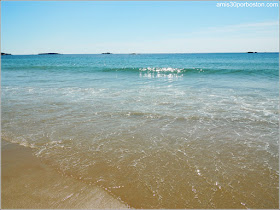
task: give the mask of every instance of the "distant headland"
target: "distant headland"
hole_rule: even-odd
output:
[[[13,54],[5,53],[1,52],[1,55],[11,55]]]
[[[258,53],[256,52],[246,52],[249,53]]]
[[[105,52],[107,53],[101,53],[104,54],[113,54],[109,52]]]

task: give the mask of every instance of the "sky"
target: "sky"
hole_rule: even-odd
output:
[[[16,54],[33,54],[49,52],[54,52],[68,54],[93,54],[105,52],[120,53],[200,53],[223,52],[245,52],[249,51],[266,52],[279,52],[279,7],[251,7],[233,8],[217,7],[217,1],[203,1],[199,2],[187,1],[150,1],[109,1],[70,1],[66,2],[52,1],[1,1],[1,52]]]

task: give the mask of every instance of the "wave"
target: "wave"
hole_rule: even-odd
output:
[[[16,70],[14,71],[21,70],[39,70],[48,71],[65,70],[87,70],[91,67],[87,66],[75,65],[32,65],[28,66],[24,65],[19,65],[15,66],[6,66],[2,67],[2,69],[7,70]],[[92,68],[94,69],[93,66]]]
[[[147,67],[145,68],[109,68],[103,69],[100,71],[105,72],[125,72],[130,73],[128,72],[134,73],[132,72],[143,73],[166,74],[175,74],[179,75],[190,74],[233,74],[250,75],[254,74],[259,75],[267,75],[278,76],[280,72],[268,69],[263,69],[262,71],[254,69],[221,69],[199,68],[193,67],[195,68],[182,68],[162,67]]]
[[[274,69],[263,69],[259,70],[255,69],[244,69],[246,68],[241,69],[237,68],[233,69],[229,68],[228,69],[222,68],[204,68],[196,67],[186,68],[164,67],[118,67],[114,68],[97,66],[83,65],[37,65],[27,66],[23,65],[21,66],[3,66],[2,69],[12,71],[10,70],[18,71],[24,70],[37,71],[48,71],[53,72],[68,71],[80,73],[83,72],[89,73],[108,72],[117,72],[132,73],[136,73],[159,74],[168,75],[170,74],[175,75],[198,74],[202,74],[207,75],[218,74],[218,75],[222,74],[245,75],[254,75],[274,77],[275,76],[279,77],[279,71],[275,71]]]

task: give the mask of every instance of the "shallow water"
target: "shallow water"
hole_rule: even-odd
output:
[[[279,60],[279,53],[261,53],[255,54],[229,53],[227,54],[160,54],[126,55],[55,55],[33,56],[2,56],[2,136],[9,140],[35,149],[35,155],[41,158],[49,165],[63,173],[80,179],[86,183],[100,186],[132,207],[137,208],[278,208],[279,188],[278,114]]]

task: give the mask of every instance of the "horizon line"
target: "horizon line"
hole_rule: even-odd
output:
[[[279,51],[275,52],[271,51],[259,51],[261,52],[255,51],[244,51],[240,52],[169,52],[171,53],[167,52],[147,53],[139,53],[135,52],[131,53],[115,53],[109,52],[111,56],[112,55],[118,55],[122,54],[124,55],[128,55],[135,54],[133,55],[146,54],[202,54],[227,53],[246,53],[250,52],[257,53],[279,53]],[[53,52],[49,52],[45,54],[52,53],[56,53],[56,55],[100,55],[104,54],[104,52],[102,53],[61,53]],[[0,53],[2,53],[14,55],[38,55],[43,54],[45,53],[27,54],[15,54],[3,52]]]

